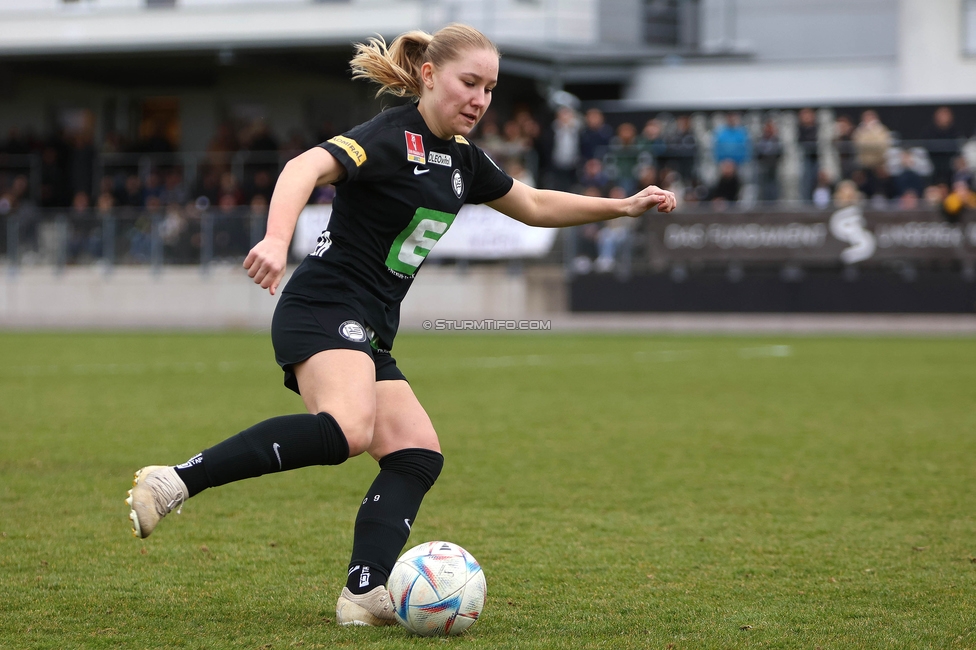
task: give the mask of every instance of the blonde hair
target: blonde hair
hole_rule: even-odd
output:
[[[446,26],[432,35],[420,30],[410,31],[396,37],[388,46],[382,37],[370,38],[367,43],[356,43],[355,48],[356,52],[350,62],[354,79],[365,79],[381,85],[376,97],[385,92],[400,97],[420,97],[423,90],[421,66],[428,61],[437,67],[458,58],[462,52],[471,49],[485,49],[500,56],[494,43],[478,30],[466,25],[454,23]]]

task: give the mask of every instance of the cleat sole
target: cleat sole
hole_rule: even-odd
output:
[[[125,501],[130,508],[129,518],[132,525],[132,535],[137,538],[142,538],[141,531],[141,526],[138,519],[138,515],[132,507],[133,498],[132,495],[132,489],[128,489],[128,497]],[[135,473],[133,481],[133,486],[137,486],[139,474],[141,473],[141,470]]]

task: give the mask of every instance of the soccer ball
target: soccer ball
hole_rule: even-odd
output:
[[[456,544],[435,540],[419,545],[404,553],[396,563],[389,577],[387,587],[393,602],[395,615],[398,621],[411,632],[424,636],[443,636],[460,634],[473,625],[483,610],[486,597],[486,581],[480,566],[473,556]]]

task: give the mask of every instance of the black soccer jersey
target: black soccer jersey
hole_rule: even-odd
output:
[[[401,302],[428,253],[449,228],[463,204],[489,202],[507,194],[514,182],[479,148],[458,135],[449,140],[440,139],[428,129],[415,103],[383,111],[375,118],[321,144],[345,167],[346,177],[338,183],[328,230],[322,233],[316,248],[296,271],[284,291],[323,301],[353,300],[364,309],[366,325],[376,332],[379,347],[390,348],[398,328]]]

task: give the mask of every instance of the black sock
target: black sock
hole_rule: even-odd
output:
[[[376,587],[385,584],[389,576],[382,569],[362,563],[356,563],[349,568],[347,578],[347,582],[346,586],[355,594],[363,594],[367,593]]]
[[[376,586],[385,583],[408,537],[424,496],[436,480],[443,466],[443,456],[437,452],[419,448],[401,450],[387,455],[379,461],[380,471],[363,501],[356,519],[352,557],[346,587],[355,594],[366,593]]]
[[[205,489],[252,477],[314,465],[338,465],[349,457],[348,445],[342,430],[331,415],[324,413],[281,416],[263,421],[198,454],[185,463],[176,467],[176,471],[187,487],[191,497]]]

